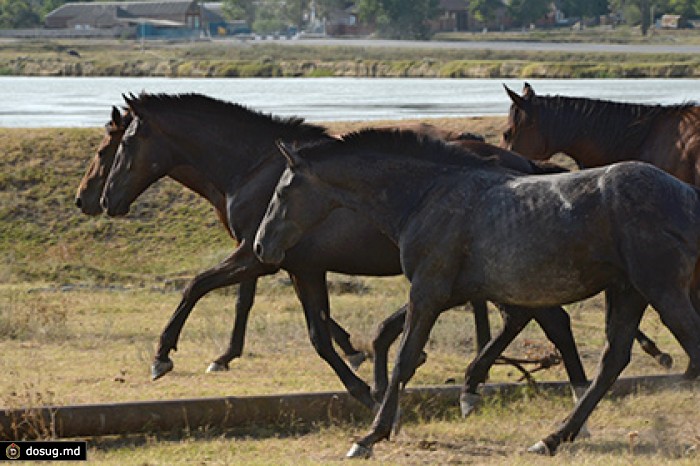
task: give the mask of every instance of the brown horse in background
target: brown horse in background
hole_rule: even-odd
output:
[[[685,182],[700,186],[700,106],[690,103],[675,105],[645,105],[575,97],[537,95],[529,84],[525,83],[522,96],[505,87],[512,102],[508,118],[508,127],[503,136],[503,143],[505,147],[531,159],[544,160],[559,152],[564,153],[574,159],[580,168],[590,168],[628,160],[637,160],[651,163]]]

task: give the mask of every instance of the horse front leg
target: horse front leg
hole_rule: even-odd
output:
[[[589,388],[578,401],[573,411],[556,431],[529,448],[528,452],[546,455],[554,455],[559,445],[565,441],[573,441],[600,400],[609,389],[629,362],[633,340],[647,304],[646,300],[637,291],[629,285],[617,285],[606,290],[606,344],[599,367],[599,371]]]
[[[376,415],[369,434],[353,444],[345,457],[352,458],[366,458],[371,456],[373,445],[384,439],[389,439],[392,429],[397,421],[399,402],[399,392],[403,389],[414,373],[422,351],[441,309],[432,305],[416,305],[412,298],[406,314],[406,321],[395,365],[389,385],[379,409]]]
[[[329,325],[330,313],[328,293],[325,272],[313,272],[315,273],[294,274],[290,273],[294,287],[303,307],[310,339],[319,356],[331,366],[350,394],[369,409],[373,409],[375,404],[370,392],[370,387],[353,372],[335,350],[332,344]]]
[[[245,339],[245,335],[249,314],[253,305],[257,284],[257,279],[243,281],[239,284],[238,297],[236,303],[234,325],[228,347],[225,352],[213,361],[207,369],[206,373],[225,371],[229,370],[229,363],[234,359],[242,355]]]
[[[198,300],[212,290],[238,283],[245,280],[251,280],[263,275],[274,273],[277,269],[261,264],[255,257],[244,241],[231,256],[216,266],[199,274],[188,284],[183,293],[182,300],[168,322],[160,337],[159,346],[151,370],[152,380],[156,380],[171,371],[174,365],[169,356],[170,351],[177,350],[177,343],[185,322]]]

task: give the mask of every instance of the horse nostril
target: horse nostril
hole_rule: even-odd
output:
[[[259,257],[262,257],[263,253],[263,247],[261,243],[257,242],[256,242],[254,250],[256,255]]]
[[[80,197],[76,197],[75,203],[78,208],[81,208],[82,206],[82,202]]]

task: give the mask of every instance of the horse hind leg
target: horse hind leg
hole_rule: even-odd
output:
[[[667,369],[671,369],[673,365],[673,360],[670,354],[661,351],[653,340],[652,340],[640,330],[638,330],[635,339],[639,344],[643,351],[655,359],[659,365]]]
[[[307,323],[307,327],[310,339],[319,356],[331,366],[350,394],[368,408],[372,409],[375,405],[369,386],[354,373],[337,353],[333,347],[330,335],[329,323],[330,309],[325,273],[321,272],[315,272],[302,275],[290,273],[296,294],[301,301]]]
[[[498,306],[504,322],[500,332],[487,343],[466,369],[464,383],[460,397],[460,406],[463,417],[469,416],[480,404],[481,398],[477,391],[478,386],[486,380],[489,370],[507,347],[523,329],[532,318],[532,311],[524,308],[515,308],[508,306]]]
[[[572,333],[570,316],[560,307],[555,308],[537,309],[533,311],[534,317],[544,332],[547,337],[555,346],[561,355],[572,389],[574,403],[577,403],[584,393],[588,386],[588,382],[582,362]],[[579,436],[584,437],[590,437],[590,433],[585,423],[579,431]]]
[[[350,334],[339,324],[333,319],[329,317],[329,330],[333,339],[343,352],[347,361],[353,370],[357,371],[361,365],[367,358],[365,352],[359,350],[354,347],[350,339]]]
[[[578,434],[592,411],[600,400],[609,389],[630,360],[632,343],[647,304],[646,299],[635,289],[630,286],[617,285],[606,290],[606,335],[607,343],[602,356],[598,373],[588,389],[577,403],[573,411],[556,431],[532,446],[527,450],[533,453],[553,455],[562,441],[572,441]]]
[[[476,335],[476,346],[477,354],[481,352],[491,339],[490,325],[488,317],[488,310],[486,301],[472,301],[471,304],[473,309]]]
[[[685,351],[689,358],[688,368],[684,374],[686,378],[692,379],[697,377],[700,369],[700,315],[694,307],[688,294],[679,290],[674,293],[660,293],[659,299],[651,301],[665,326],[669,329]]]

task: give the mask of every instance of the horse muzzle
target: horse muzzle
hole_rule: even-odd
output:
[[[75,200],[75,205],[80,209],[83,214],[91,216],[96,216],[102,214],[103,210],[99,199],[95,199],[95,200],[91,202],[86,200],[81,196],[77,196]]]
[[[104,211],[108,216],[113,217],[118,217],[125,216],[129,211],[129,205],[125,203],[115,202],[108,197],[102,196],[100,203]]]
[[[253,249],[256,256],[263,264],[275,265],[279,265],[283,261],[285,256],[284,251],[275,248],[265,247],[263,243],[256,238],[253,244]]]

